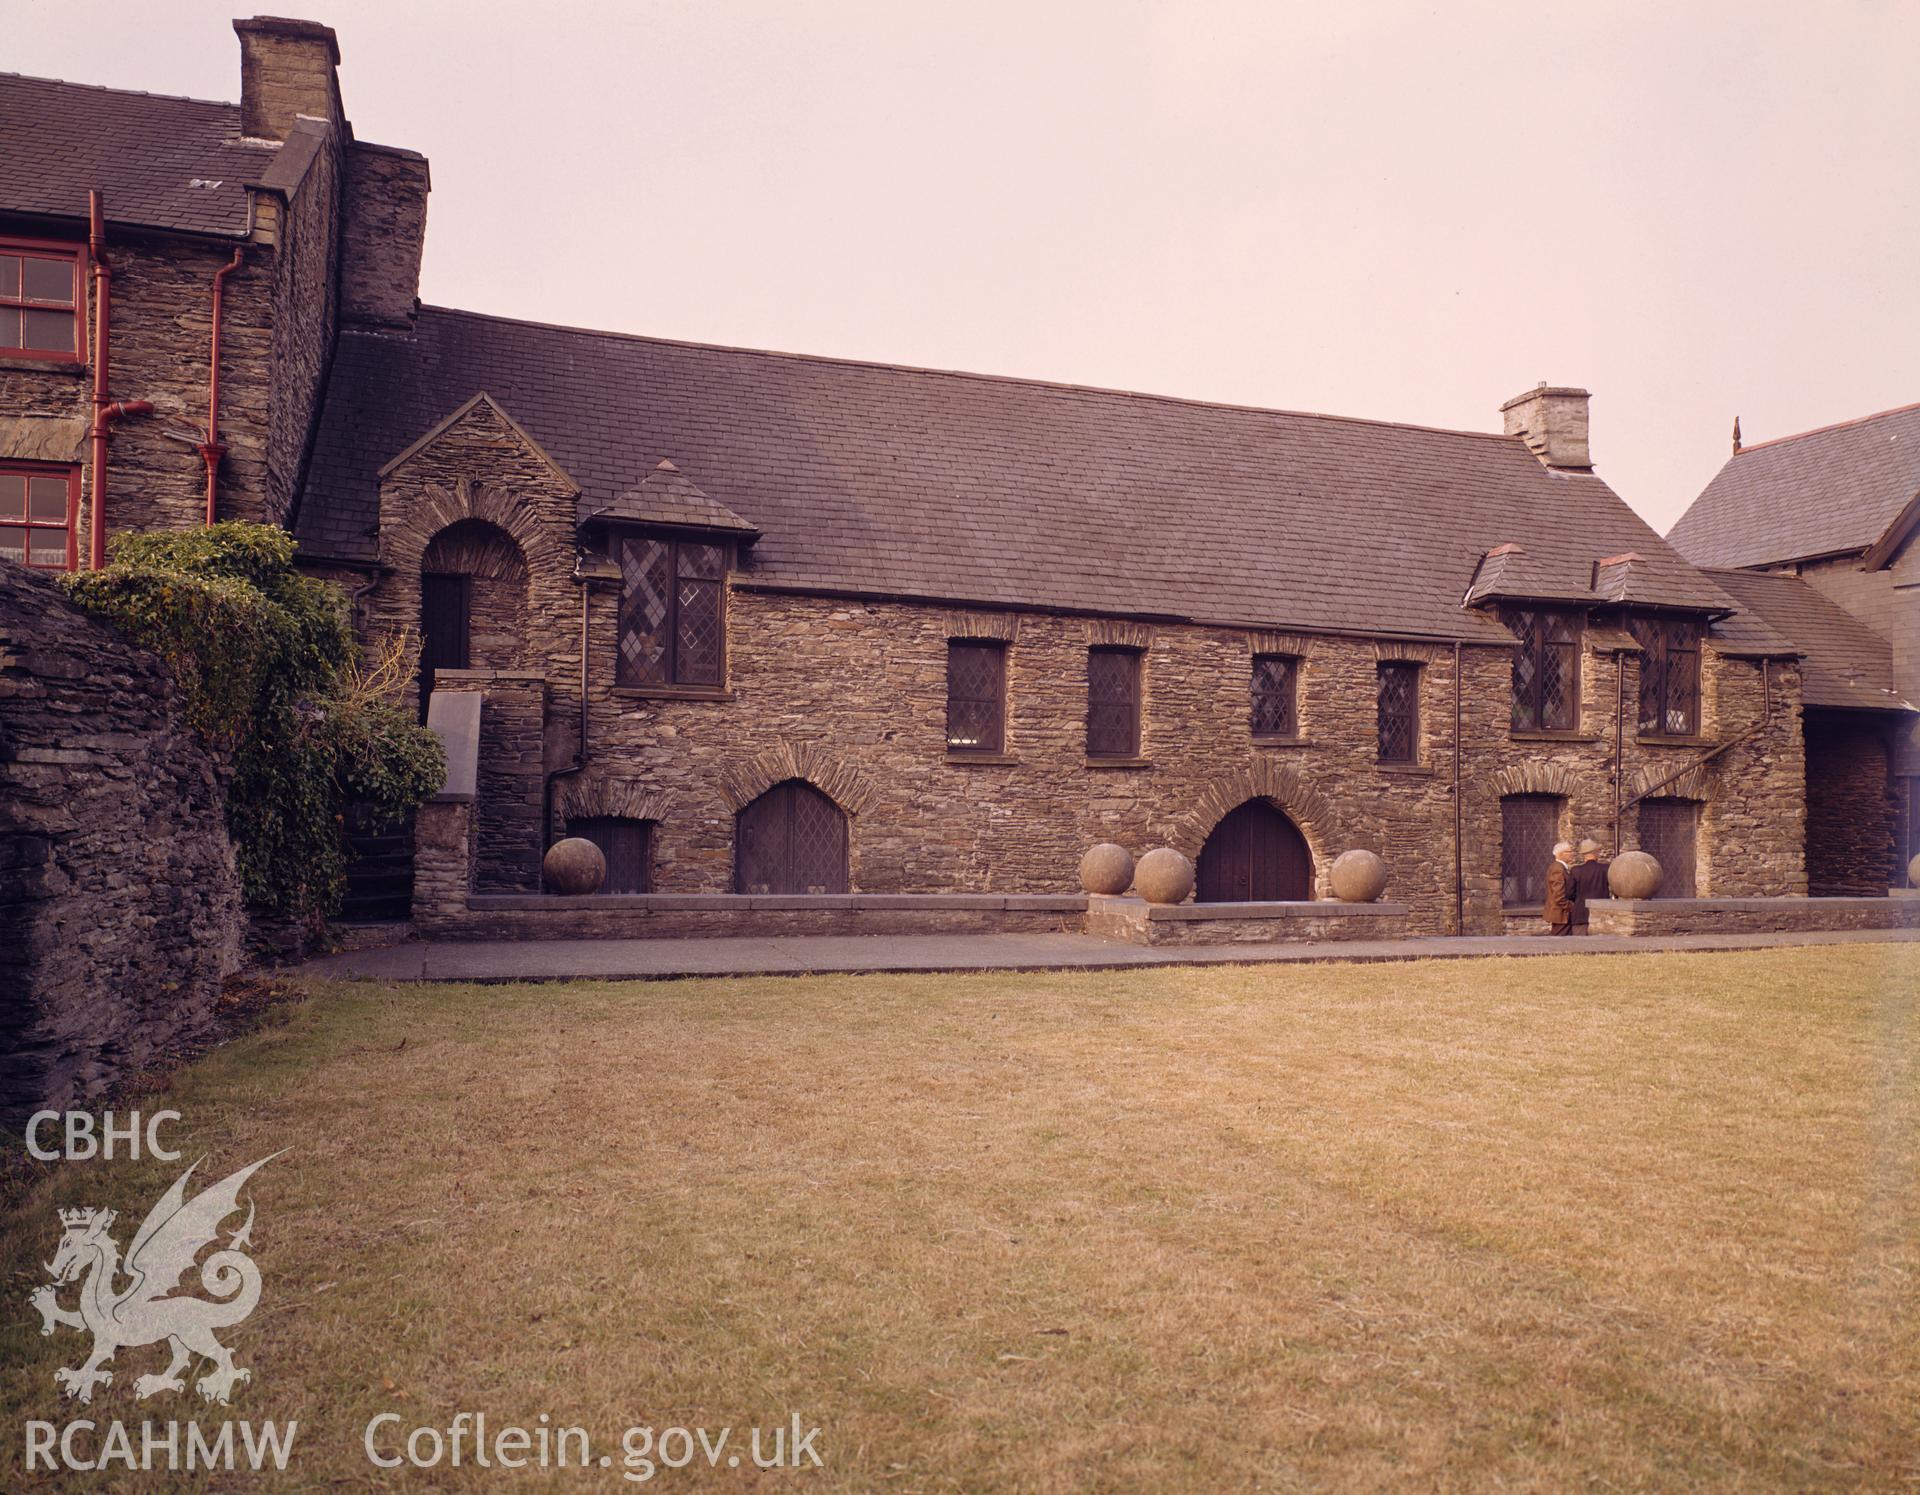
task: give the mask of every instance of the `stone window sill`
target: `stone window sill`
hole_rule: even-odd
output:
[[[1438,771],[1432,767],[1415,763],[1399,763],[1377,762],[1376,767],[1380,772],[1390,774],[1426,777],[1433,777]]]
[[[659,687],[614,687],[610,694],[617,699],[650,699],[725,702],[735,699],[731,690],[702,687]]]
[[[1010,755],[955,751],[947,751],[945,762],[951,766],[972,767],[991,767],[1016,765],[1020,760]]]
[[[1510,740],[1518,742],[1549,742],[1591,744],[1603,740],[1598,734],[1585,733],[1577,731],[1547,731],[1514,729],[1510,731]]]
[[[1092,770],[1119,769],[1125,770],[1150,769],[1153,765],[1151,760],[1140,757],[1102,757],[1088,756],[1085,760],[1085,768]]]
[[[1652,747],[1701,748],[1717,745],[1710,739],[1696,734],[1686,736],[1636,733],[1634,740],[1636,745]]]
[[[84,377],[88,370],[88,364],[80,359],[26,357],[16,354],[0,355],[0,369],[39,372],[76,377]]]
[[[1284,748],[1309,748],[1317,745],[1314,741],[1300,736],[1284,736],[1255,734],[1252,738],[1253,745],[1257,747]]]

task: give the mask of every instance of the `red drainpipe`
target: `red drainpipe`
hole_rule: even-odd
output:
[[[92,483],[93,497],[90,528],[89,568],[103,569],[106,557],[107,440],[110,424],[124,416],[152,414],[152,403],[142,400],[111,402],[107,400],[111,269],[104,254],[104,224],[101,197],[97,190],[89,190],[89,253],[94,276],[95,298],[92,397]]]
[[[206,500],[206,524],[211,527],[216,521],[216,483],[218,469],[227,447],[218,440],[218,419],[220,392],[220,360],[224,282],[228,274],[241,267],[245,250],[237,245],[229,263],[215,272],[213,280],[210,384],[206,441],[197,448],[206,466],[207,477]]]

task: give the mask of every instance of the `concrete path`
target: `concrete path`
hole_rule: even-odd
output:
[[[1663,938],[1504,936],[1167,948],[1142,947],[1068,934],[411,942],[320,958],[296,968],[295,974],[334,979],[501,982],[856,972],[945,972],[1095,969],[1180,965],[1368,961],[1781,948],[1833,944],[1920,942],[1920,931],[1839,931],[1780,934],[1687,935]]]

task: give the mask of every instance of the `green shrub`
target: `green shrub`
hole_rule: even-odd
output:
[[[338,909],[346,860],[340,822],[348,800],[367,800],[378,819],[399,820],[439,787],[446,767],[439,740],[393,703],[394,688],[411,669],[403,643],[369,673],[360,668],[345,595],[338,587],[295,571],[293,537],[276,527],[229,522],[202,529],[118,536],[107,568],[66,578],[75,602],[163,658],[179,684],[189,725],[229,764],[228,819],[245,894],[254,909],[315,928]]]

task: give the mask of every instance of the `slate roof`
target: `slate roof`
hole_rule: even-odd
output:
[[[343,330],[295,531],[309,554],[348,560],[376,559],[377,469],[481,389],[500,402],[579,484],[583,517],[638,488],[662,459],[765,536],[753,549],[749,580],[862,593],[1202,621],[1511,642],[1497,623],[1460,605],[1484,553],[1509,540],[1525,545],[1530,569],[1553,596],[1589,596],[1595,562],[1631,550],[1646,558],[1639,584],[1663,604],[1722,612],[1736,604],[1678,556],[1595,475],[1548,472],[1517,437],[1244,408],[1106,390],[698,345],[546,326],[425,307],[412,335]]]
[[[85,219],[88,188],[100,189],[108,223],[236,237],[248,231],[245,183],[262,179],[280,154],[274,144],[241,140],[238,105],[104,88],[0,73],[0,211]]]
[[[1670,531],[1669,541],[1696,564],[1742,568],[1870,548],[1920,495],[1920,403],[1797,435],[1749,446],[1731,458]]]
[[[1800,577],[1746,570],[1713,569],[1708,576],[1750,610],[1741,621],[1756,617],[1794,642],[1803,655],[1804,698],[1807,705],[1888,710],[1911,709],[1895,690],[1891,644]]]
[[[654,525],[693,527],[757,536],[757,529],[703,492],[668,459],[663,459],[639,486],[585,512],[582,519],[622,520]]]

